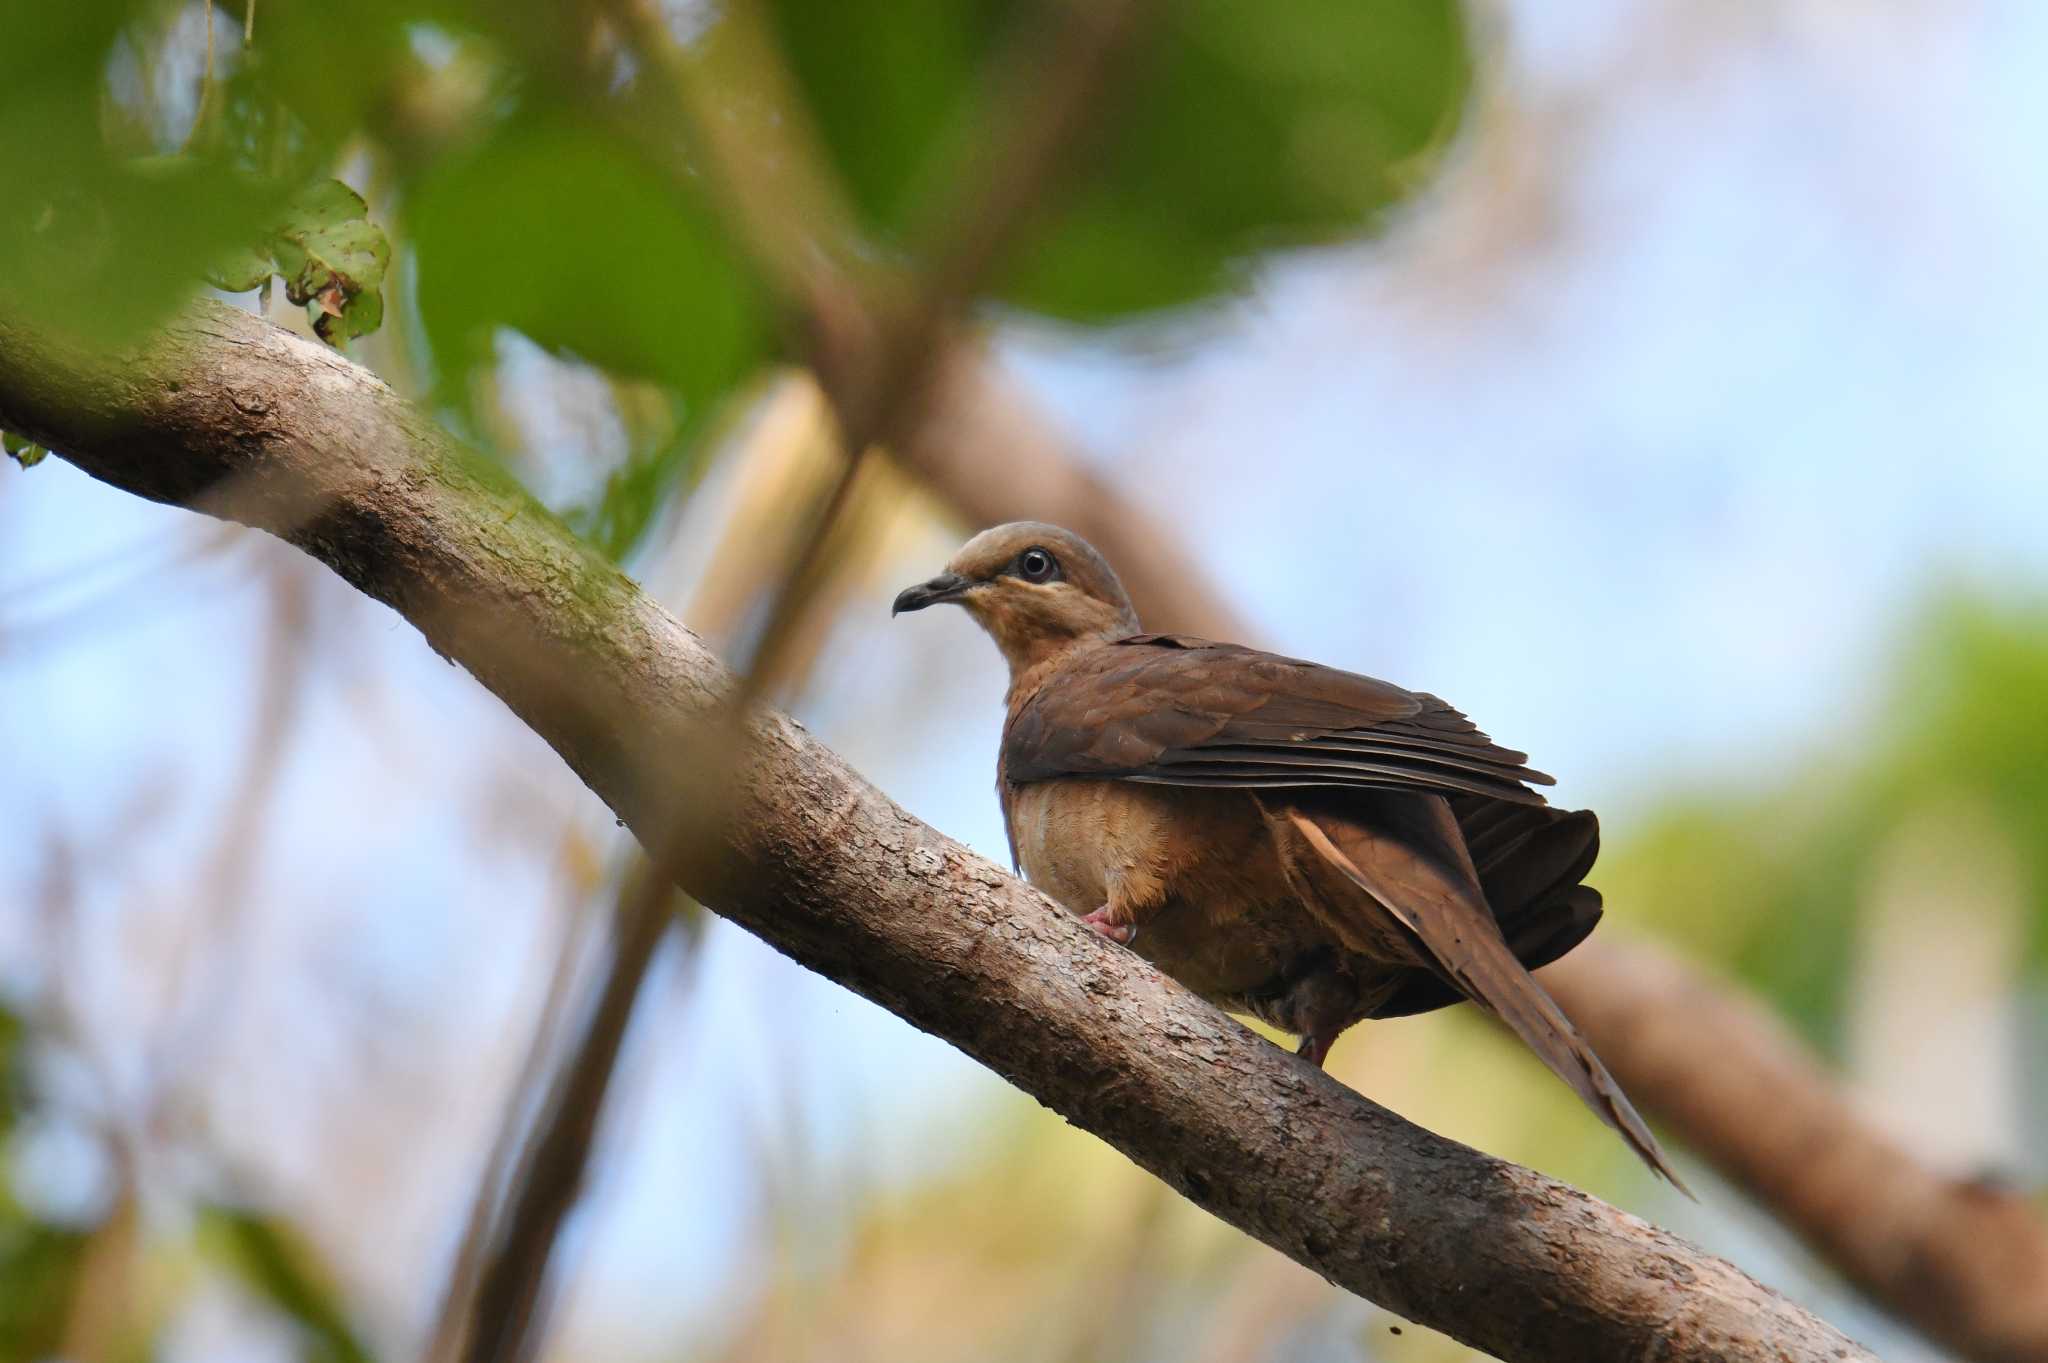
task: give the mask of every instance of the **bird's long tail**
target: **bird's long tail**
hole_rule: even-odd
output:
[[[1395,833],[1330,808],[1306,802],[1276,810],[1316,855],[1404,927],[1437,970],[1462,993],[1496,1015],[1657,1173],[1690,1196],[1690,1192],[1612,1075],[1555,1002],[1509,950],[1488,907],[1447,805],[1434,796],[1407,804],[1420,826]],[[1369,924],[1345,921],[1372,910],[1364,904],[1346,904],[1343,894],[1318,894],[1312,907],[1331,918],[1330,929],[1355,949],[1370,949],[1374,934]]]

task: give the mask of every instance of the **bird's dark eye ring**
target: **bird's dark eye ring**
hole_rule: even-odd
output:
[[[1043,548],[1034,547],[1022,552],[1017,561],[1019,575],[1032,582],[1045,582],[1053,577],[1057,568],[1057,563],[1051,554]]]

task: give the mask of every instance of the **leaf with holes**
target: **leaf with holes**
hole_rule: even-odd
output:
[[[390,246],[382,230],[369,220],[367,205],[360,195],[337,179],[322,182],[294,199],[270,246],[289,300],[306,307],[317,335],[333,345],[373,331],[381,324],[383,312],[382,287],[390,258]]]

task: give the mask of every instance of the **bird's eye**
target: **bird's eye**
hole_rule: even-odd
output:
[[[1017,561],[1019,575],[1032,582],[1041,583],[1049,580],[1056,574],[1057,564],[1051,553],[1042,548],[1034,547],[1022,552]]]

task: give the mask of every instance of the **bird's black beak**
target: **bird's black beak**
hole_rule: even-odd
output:
[[[958,599],[975,584],[974,580],[947,571],[921,584],[905,589],[896,597],[892,607],[892,617],[905,612],[921,610],[932,605]]]

